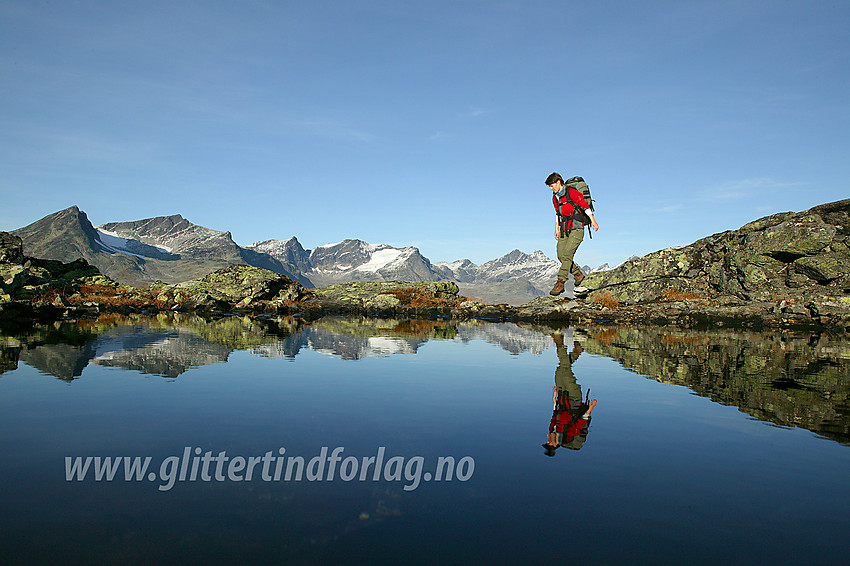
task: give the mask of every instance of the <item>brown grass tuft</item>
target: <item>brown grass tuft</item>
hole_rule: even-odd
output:
[[[449,305],[450,303],[444,299],[434,297],[428,293],[424,293],[417,289],[412,287],[410,288],[396,288],[383,291],[378,294],[390,294],[395,296],[403,305],[411,307],[440,307]]]
[[[693,293],[679,291],[671,289],[664,289],[661,294],[664,300],[672,302],[692,300],[699,300],[704,298],[701,295]]]
[[[591,303],[601,305],[608,308],[614,308],[619,307],[620,301],[615,298],[611,295],[607,293],[602,293],[594,295]]]
[[[84,284],[79,286],[78,293],[67,297],[68,303],[79,305],[89,302],[94,303],[102,307],[140,309],[154,307],[161,310],[167,308],[166,304],[158,299],[147,289],[137,289],[130,293],[110,285]]]

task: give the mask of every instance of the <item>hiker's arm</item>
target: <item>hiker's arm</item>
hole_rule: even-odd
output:
[[[598,231],[599,227],[598,223],[596,221],[592,211],[590,209],[586,209],[585,212],[589,217],[591,221],[591,225],[594,230]]]

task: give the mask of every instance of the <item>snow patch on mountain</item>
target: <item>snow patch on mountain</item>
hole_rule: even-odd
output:
[[[96,229],[101,244],[107,247],[113,248],[119,251],[128,251],[130,247],[139,242],[133,239],[121,237],[119,234],[102,229]],[[145,244],[154,248],[163,253],[172,253],[172,248],[162,245]]]
[[[145,259],[160,259],[171,254],[172,250],[166,246],[158,246],[144,243],[132,238],[126,238],[121,236],[117,233],[99,228],[95,228],[96,238],[95,243],[99,244],[103,251],[112,254],[119,253]]]
[[[377,272],[406,255],[409,257],[409,253],[405,254],[405,250],[393,248],[376,249],[367,262],[354,268],[359,271]]]

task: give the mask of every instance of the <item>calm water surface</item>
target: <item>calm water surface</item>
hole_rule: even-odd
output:
[[[194,317],[159,317],[54,325],[2,336],[0,367],[0,564],[55,563],[415,563],[735,563],[847,563],[850,524],[850,343],[827,335],[737,332],[683,332],[666,329],[552,328],[529,325],[331,318],[309,323],[297,319],[204,321]],[[143,478],[126,480],[124,467],[116,468],[114,479],[95,479],[96,458],[151,458]],[[566,423],[562,446],[549,457],[543,447],[553,416],[553,386],[574,409],[554,416]],[[588,392],[597,403],[589,423],[579,421]],[[69,465],[91,458],[86,477],[69,476]],[[329,480],[329,459],[337,448],[334,478]]]

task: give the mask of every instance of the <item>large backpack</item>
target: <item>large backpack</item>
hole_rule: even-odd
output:
[[[570,187],[574,188],[580,192],[589,206],[590,211],[595,211],[589,187],[583,178],[578,175],[567,180],[565,184],[568,188]],[[589,216],[574,203],[573,203],[575,211],[573,217],[581,222],[585,225],[589,226],[591,223]],[[567,195],[569,195],[569,189],[567,189]],[[592,239],[592,230],[590,233]]]

